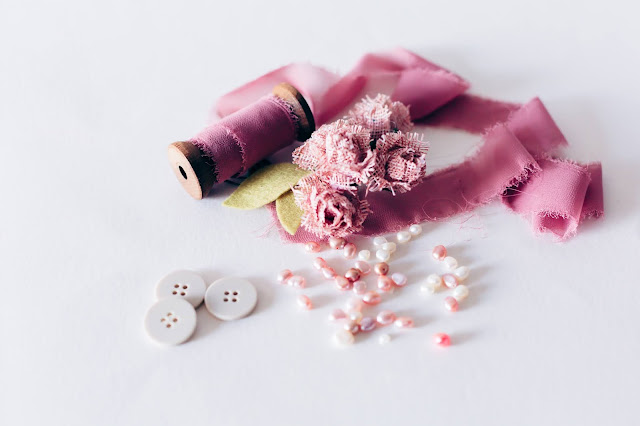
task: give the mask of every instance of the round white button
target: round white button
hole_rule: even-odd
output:
[[[156,295],[157,299],[162,299],[168,297],[175,297],[182,298],[191,303],[194,307],[198,307],[203,301],[206,290],[205,282],[201,276],[192,271],[186,270],[179,270],[170,273],[159,281],[156,286]]]
[[[150,307],[146,314],[144,322],[145,329],[148,335],[154,340],[159,343],[167,345],[176,345],[185,342],[194,332],[196,325],[196,313],[194,307],[184,299],[172,297],[168,297],[160,300]]]
[[[208,311],[216,317],[222,320],[235,320],[246,316],[252,312],[257,303],[257,292],[254,286],[248,281],[242,278],[228,277],[217,280],[209,286],[206,292],[205,299],[205,304]]]

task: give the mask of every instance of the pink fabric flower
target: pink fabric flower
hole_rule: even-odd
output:
[[[329,124],[323,125],[313,133],[309,140],[295,150],[292,155],[294,163],[304,169],[315,171],[324,180],[339,188],[348,189],[355,185],[367,183],[370,176],[375,166],[375,153],[371,149],[371,138],[368,130],[348,120],[341,119]]]
[[[354,106],[354,109],[350,111],[348,117],[356,123],[366,128],[370,129],[372,139],[377,140],[385,133],[401,131],[408,132],[413,128],[413,124],[410,118],[409,108],[400,102],[392,102],[388,95],[379,94],[374,98],[366,97]]]
[[[316,175],[310,175],[300,180],[293,190],[296,202],[303,211],[302,224],[307,230],[318,236],[325,236],[344,237],[362,230],[362,225],[370,211],[368,201],[360,200],[356,191],[334,189]]]
[[[421,182],[426,173],[426,154],[428,150],[428,144],[421,141],[421,135],[414,133],[385,133],[376,145],[377,159],[374,173],[369,182],[368,191],[390,190],[394,193],[408,191]]]

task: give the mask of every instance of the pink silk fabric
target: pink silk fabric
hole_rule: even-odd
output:
[[[540,100],[536,98],[522,105],[488,99],[466,94],[469,84],[460,77],[404,49],[397,49],[386,53],[365,55],[347,75],[341,76],[307,64],[292,64],[271,72],[223,96],[217,106],[218,115],[223,116],[233,113],[268,92],[275,84],[286,81],[301,91],[309,103],[318,126],[345,112],[346,108],[361,97],[364,90],[379,87],[391,91],[393,100],[409,105],[412,119],[419,124],[458,129],[482,135],[481,144],[475,155],[461,163],[428,175],[423,182],[409,192],[393,196],[387,191],[371,193],[367,196],[372,212],[364,223],[363,235],[374,235],[397,231],[413,223],[446,219],[460,213],[467,212],[494,199],[500,199],[510,209],[528,219],[536,232],[551,232],[562,240],[574,235],[581,221],[588,217],[600,217],[604,211],[601,167],[599,163],[584,165],[552,158],[554,152],[568,143]],[[282,237],[287,241],[302,242],[316,239],[302,228],[293,237],[280,229]]]

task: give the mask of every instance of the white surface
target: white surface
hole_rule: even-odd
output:
[[[226,277],[217,280],[211,284],[207,290],[205,297],[205,304],[208,311],[217,318],[223,320],[228,321],[240,319],[250,314],[256,306],[258,299],[257,290],[248,280],[236,277]]]
[[[0,342],[0,425],[390,425],[637,425],[640,340],[638,268],[640,253],[638,110],[640,54],[637,5],[629,1],[583,1],[361,2],[227,2],[41,1],[0,1],[0,138],[2,145],[0,232]],[[528,223],[493,203],[468,221],[424,225],[424,232],[393,254],[392,267],[407,273],[410,284],[377,309],[392,309],[416,319],[416,329],[393,333],[389,345],[377,345],[380,330],[342,350],[335,347],[327,315],[342,303],[333,287],[318,277],[302,247],[281,245],[274,233],[259,239],[271,224],[265,210],[239,212],[220,207],[231,186],[217,187],[212,197],[198,203],[184,193],[167,165],[166,145],[200,131],[215,98],[240,84],[286,62],[307,60],[346,72],[363,53],[403,45],[461,74],[473,83],[473,92],[519,102],[539,94],[572,144],[566,155],[577,160],[603,160],[607,218],[589,223],[566,245],[532,237]],[[237,322],[218,322],[201,306],[195,336],[185,345],[164,349],[150,343],[143,330],[143,315],[152,302],[154,285],[165,273],[182,268],[197,270],[210,282],[228,274],[246,277],[257,286],[260,300],[254,314]],[[471,268],[470,295],[455,315],[442,309],[445,291],[423,299],[417,282],[439,269],[429,256],[435,243],[448,244],[452,256]],[[431,164],[441,167],[457,160],[478,141],[476,136],[429,130]],[[308,293],[317,309],[301,312],[294,301],[299,291],[276,284],[276,272],[286,267],[309,278]],[[437,332],[451,333],[452,347],[434,348],[430,337]],[[348,264],[339,253],[321,253],[340,269]],[[358,241],[358,249],[373,247]]]
[[[197,318],[193,305],[186,300],[173,297],[162,299],[154,303],[148,310],[145,316],[144,323],[145,329],[150,338],[156,342],[163,345],[177,345],[183,343],[192,336],[196,328]]]
[[[178,270],[168,274],[159,281],[156,286],[156,298],[161,299],[167,297],[174,297],[183,298],[197,308],[203,301],[207,287],[202,277],[198,274],[192,271],[184,270]]]

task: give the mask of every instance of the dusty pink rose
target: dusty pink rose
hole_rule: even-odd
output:
[[[303,211],[302,224],[307,230],[321,237],[325,236],[344,237],[362,230],[362,225],[370,211],[368,202],[359,199],[356,191],[335,189],[315,175],[311,175],[300,180],[293,190],[296,202]]]
[[[394,194],[408,191],[421,182],[426,173],[426,153],[429,145],[421,140],[420,134],[398,132],[384,134],[378,142],[376,147],[377,155],[376,167],[367,187],[369,191],[391,190]]]
[[[370,129],[372,139],[377,140],[385,133],[401,131],[402,132],[408,132],[413,128],[408,107],[400,102],[392,102],[388,95],[379,94],[374,98],[366,97],[354,106],[354,109],[350,111],[348,117],[356,123],[366,128]]]

